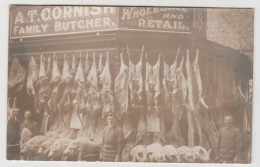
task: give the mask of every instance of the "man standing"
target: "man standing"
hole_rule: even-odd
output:
[[[242,149],[241,142],[242,142],[241,137],[241,133],[239,129],[233,126],[233,117],[230,115],[226,115],[224,119],[225,126],[219,130],[218,144],[217,147],[218,154],[219,154],[217,158],[220,162],[227,163],[238,163],[241,158],[241,147]]]
[[[32,120],[31,119],[31,113],[29,110],[25,111],[24,116],[24,120],[20,125],[20,135],[22,131],[25,128],[29,129],[33,134],[33,136],[36,136],[39,132],[39,127],[38,123]]]
[[[102,140],[102,147],[101,158],[100,156],[101,161],[114,161],[119,162],[122,160],[123,138],[124,140],[123,132],[122,128],[117,125],[116,126],[116,121],[114,115],[110,113],[107,118],[108,126],[105,128]]]
[[[7,151],[7,159],[10,160],[15,160],[19,159],[19,151],[20,153],[19,146],[19,142],[20,138],[19,133],[19,129],[20,121],[18,113],[19,115],[19,110],[18,108],[14,108],[11,113],[9,117],[8,116],[7,131],[7,146],[8,144]]]

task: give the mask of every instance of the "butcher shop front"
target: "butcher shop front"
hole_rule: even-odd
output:
[[[79,160],[90,161],[179,162],[238,162],[247,163],[251,161],[252,89],[252,64],[247,56],[241,55],[239,51],[217,44],[206,39],[207,22],[207,8],[169,8],[147,7],[111,7],[89,6],[18,6],[10,7],[9,40],[8,92],[7,159],[75,161]],[[222,142],[221,133],[230,127],[233,137],[231,145],[229,140]],[[240,161],[232,161],[234,157]],[[231,149],[224,148],[227,144]],[[228,120],[232,125],[228,127]]]

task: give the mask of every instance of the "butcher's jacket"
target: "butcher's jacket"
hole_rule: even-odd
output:
[[[103,140],[102,138],[103,143],[102,148],[102,160],[105,161],[114,161],[116,156],[117,155],[121,156],[122,152],[122,142],[124,138],[123,129],[118,126],[115,126],[111,127],[106,127],[104,131]]]
[[[232,161],[235,157],[240,158],[241,154],[241,147],[242,149],[241,142],[242,142],[241,133],[239,129],[233,126],[229,127],[224,127],[219,130],[218,144],[217,147],[219,154],[220,158],[221,158],[225,161]]]

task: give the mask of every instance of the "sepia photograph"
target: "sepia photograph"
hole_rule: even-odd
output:
[[[253,84],[254,40],[254,8],[221,8],[133,6],[41,5],[20,5],[9,5],[7,115],[6,160],[42,161],[128,162],[163,163],[233,163],[246,164],[251,163],[252,152]]]

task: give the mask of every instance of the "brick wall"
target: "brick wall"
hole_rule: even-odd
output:
[[[213,8],[207,10],[207,39],[214,42],[221,44],[234,49],[239,50],[244,54],[249,56],[252,60],[253,56],[253,31],[254,13],[253,9],[213,9]]]

